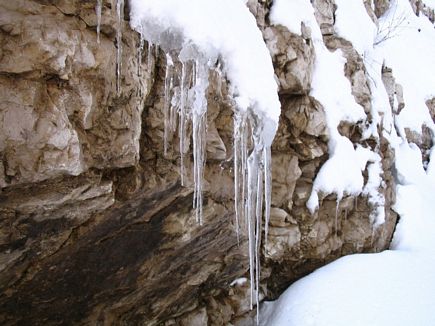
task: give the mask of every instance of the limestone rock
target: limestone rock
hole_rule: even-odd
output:
[[[310,89],[314,59],[313,54],[314,50],[309,38],[305,39],[303,37],[290,33],[284,26],[272,26],[265,28],[263,34],[273,59],[275,69],[279,82],[281,93],[290,94],[306,94]]]

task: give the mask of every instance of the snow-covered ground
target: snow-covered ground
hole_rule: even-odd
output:
[[[435,225],[435,177],[424,171],[420,159],[420,151],[414,146],[403,143],[398,151],[397,166],[404,184],[397,186],[398,195],[396,209],[401,218],[394,237],[392,249],[378,254],[358,254],[344,257],[316,271],[292,285],[277,301],[263,304],[261,313],[262,325],[284,326],[306,326],[310,325],[323,326],[387,326],[391,325],[400,326],[418,325],[423,326],[435,325],[435,279],[435,239],[434,235]]]
[[[384,134],[390,141],[395,150],[398,185],[396,189],[397,197],[394,209],[400,214],[400,220],[392,242],[391,249],[378,254],[361,254],[344,257],[316,271],[295,283],[276,302],[265,302],[262,307],[262,325],[285,326],[322,325],[326,326],[357,325],[363,326],[414,325],[424,326],[435,325],[435,163],[435,149],[431,154],[431,161],[425,171],[422,163],[420,150],[415,144],[409,143],[403,138],[405,126],[418,132],[423,124],[433,130],[433,124],[424,101],[435,96],[435,31],[432,24],[424,17],[416,17],[407,0],[393,1],[393,8],[382,18],[380,26],[392,26],[402,18],[400,26],[396,26],[393,35],[384,38],[375,48],[350,27],[353,21],[345,18],[353,14],[361,18],[362,1],[336,0],[338,7],[336,32],[353,42],[358,51],[366,56],[365,61],[374,80],[380,81],[380,69],[382,62],[393,68],[394,77],[403,87],[406,106],[396,120],[397,132],[384,124]],[[371,85],[374,98],[372,102],[377,110],[386,117],[385,90],[379,88],[379,82]],[[365,20],[367,25],[372,24]]]

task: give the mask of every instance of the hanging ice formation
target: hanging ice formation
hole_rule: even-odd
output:
[[[203,182],[206,150],[207,102],[206,93],[208,86],[209,69],[215,69],[218,75],[222,75],[219,65],[215,65],[215,58],[207,59],[192,45],[185,45],[177,58],[180,72],[176,74],[177,64],[168,50],[166,55],[164,117],[164,152],[167,156],[170,140],[177,129],[177,116],[178,123],[180,162],[180,173],[182,185],[186,185],[186,155],[189,142],[187,130],[189,121],[192,123],[193,169],[194,193],[193,204],[197,221],[202,225],[203,219],[202,207],[203,203]],[[270,213],[271,195],[271,153],[270,146],[265,145],[262,134],[268,119],[261,116],[252,109],[235,108],[234,117],[234,154],[235,221],[237,237],[239,241],[240,227],[244,227],[248,236],[248,243],[250,262],[251,296],[251,307],[259,301],[260,265],[260,253],[263,211],[264,205],[265,225],[265,241],[267,241],[267,231]]]
[[[102,6],[102,0],[97,0],[97,4],[95,8],[96,12],[97,20],[97,42],[99,45],[100,41],[100,32],[101,24]]]
[[[235,225],[238,241],[241,234],[247,234],[248,241],[251,293],[251,308],[256,304],[258,309],[260,290],[260,249],[262,238],[262,221],[264,213],[265,225],[264,229],[266,243],[271,201],[271,152],[270,147],[276,131],[280,112],[280,106],[271,58],[254,18],[243,2],[228,0],[194,0],[182,3],[174,0],[131,0],[131,25],[148,43],[148,54],[153,46],[159,46],[162,51],[166,53],[166,63],[164,100],[164,154],[168,156],[171,139],[178,130],[180,161],[180,174],[182,186],[190,186],[187,171],[187,153],[192,142],[193,160],[193,205],[197,222],[203,224],[203,183],[206,158],[207,110],[207,91],[209,84],[209,72],[214,69],[219,77],[224,75],[231,83],[231,90],[234,100],[234,125],[233,144],[235,207]],[[147,66],[153,65],[152,58],[148,55]],[[215,19],[203,19],[211,16]],[[225,63],[222,69],[220,62]],[[215,24],[217,18],[219,25]]]
[[[207,109],[207,104],[206,93],[208,86],[208,73],[210,64],[206,58],[198,52],[194,46],[190,45],[183,48],[177,58],[181,67],[181,74],[175,74],[175,65],[169,51],[166,55],[165,90],[164,115],[165,119],[164,124],[164,154],[167,155],[168,151],[170,137],[175,133],[177,128],[176,121],[178,115],[179,148],[180,156],[180,173],[182,186],[186,185],[186,157],[187,147],[189,143],[187,130],[189,121],[192,121],[192,136],[194,165],[193,168],[194,190],[193,205],[197,222],[202,224],[203,220],[202,216],[203,198],[203,181],[205,161]],[[173,87],[175,83],[179,84],[175,91]],[[175,79],[179,75],[179,80]]]
[[[263,210],[264,202],[265,232],[267,240],[267,226],[269,221],[271,197],[271,155],[270,146],[265,145],[262,134],[267,120],[251,109],[235,108],[234,117],[234,159],[235,219],[237,238],[239,239],[240,227],[244,227],[248,236],[248,243],[250,262],[251,296],[251,307],[259,301],[260,265],[260,252]],[[176,75],[176,65],[171,55],[167,53],[166,57],[164,123],[164,150],[167,155],[169,144],[169,139],[176,131],[177,127],[176,120],[178,115],[178,122],[181,183],[186,186],[186,166],[185,162],[188,142],[187,125],[191,120],[192,127],[194,195],[193,204],[197,221],[202,225],[203,183],[205,161],[207,100],[206,95],[209,70],[214,69],[221,75],[220,67],[214,65],[215,60],[207,60],[190,45],[183,48],[177,58],[180,62],[181,74]]]
[[[239,237],[239,223],[243,223],[247,226],[251,288],[251,310],[254,303],[256,303],[257,309],[257,324],[259,321],[259,310],[260,258],[260,252],[263,209],[263,199],[265,204],[264,210],[265,220],[265,242],[267,242],[267,232],[270,215],[271,191],[271,172],[270,168],[271,160],[271,155],[270,146],[265,145],[262,136],[264,118],[259,116],[253,111],[236,110],[234,117],[234,171],[236,226],[238,239]],[[252,150],[248,156],[249,150],[248,142],[252,140]],[[251,129],[251,139],[250,139],[248,130]]]
[[[124,0],[117,0],[116,5],[117,20],[116,33],[116,42],[117,46],[116,61],[116,90],[118,95],[120,94],[121,88],[121,76],[122,54],[122,25],[124,18]]]

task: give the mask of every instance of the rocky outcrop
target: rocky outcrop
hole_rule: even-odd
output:
[[[97,44],[95,1],[0,1],[0,188],[0,322],[5,325],[74,324],[102,325],[137,324],[223,325],[241,323],[250,314],[248,271],[245,233],[238,244],[234,226],[233,179],[232,163],[233,101],[228,94],[228,85],[217,73],[210,72],[207,151],[205,185],[204,226],[196,224],[192,210],[192,174],[187,175],[188,187],[181,187],[179,181],[178,135],[174,134],[167,155],[163,155],[165,55],[155,48],[138,58],[139,36],[123,21],[121,80],[121,93],[116,92],[115,0],[103,0],[101,38]],[[394,180],[391,174],[394,156],[386,140],[369,140],[382,158],[386,219],[382,226],[374,229],[370,217],[373,208],[365,197],[347,197],[339,202],[333,195],[323,198],[318,212],[313,215],[305,208],[315,176],[328,157],[328,135],[324,109],[317,100],[309,95],[315,54],[308,28],[299,37],[281,26],[271,26],[268,21],[269,2],[248,1],[272,55],[278,82],[282,111],[278,132],[273,144],[273,195],[268,242],[262,253],[262,298],[274,299],[293,281],[332,260],[345,254],[378,251],[388,247],[397,216],[390,210],[394,199]],[[351,44],[334,34],[334,1],[313,1],[326,44],[332,49],[342,49],[347,61],[345,74],[351,82],[355,98],[370,114],[370,92],[363,63]],[[361,125],[342,125],[339,130],[356,144],[361,142]]]

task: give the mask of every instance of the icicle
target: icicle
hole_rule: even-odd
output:
[[[97,4],[95,8],[96,12],[97,20],[97,43],[100,44],[100,29],[101,25],[102,7],[102,0],[97,0]]]
[[[192,73],[194,84],[193,88],[194,92],[194,98],[192,106],[192,122],[193,128],[192,132],[193,144],[194,172],[194,193],[193,206],[196,210],[196,219],[202,226],[203,219],[202,214],[203,208],[203,197],[202,197],[206,147],[206,116],[207,108],[206,91],[208,87],[208,67],[205,63],[196,61],[193,66]]]
[[[263,149],[264,155],[264,178],[265,194],[264,192],[265,206],[265,247],[267,247],[268,232],[268,228],[270,219],[271,195],[272,182],[271,163],[271,149],[268,145]]]
[[[148,40],[148,44],[147,59],[147,68],[148,72],[150,72],[152,67],[152,52],[153,44],[149,41]]]
[[[246,122],[247,124],[246,114],[237,110],[234,115],[234,131],[233,135],[234,143],[233,147],[234,157],[234,165],[235,209],[235,217],[237,240],[239,244],[240,239],[240,224],[246,215],[244,201],[245,203],[246,174],[246,168],[247,150],[246,145],[247,131]]]
[[[217,83],[216,87],[217,91],[217,95],[218,93],[221,97],[222,95],[222,78],[223,80],[222,74],[221,65],[219,61],[218,63],[215,67],[214,70],[217,74],[218,78],[216,79]]]
[[[155,47],[154,51],[155,49],[155,57],[158,58],[160,50],[160,48],[158,44],[156,44]]]
[[[145,39],[142,32],[141,34],[140,32],[140,42],[138,48],[138,76],[141,77],[142,75],[142,68],[141,70],[142,65],[142,61],[143,51],[144,47]]]
[[[262,217],[263,207],[263,174],[259,170],[257,176],[257,189],[256,196],[257,194],[256,203],[256,214],[255,219],[256,223],[255,238],[255,263],[256,261],[255,268],[256,279],[255,290],[256,297],[257,319],[257,326],[259,323],[259,295],[260,273],[260,256],[261,234]],[[259,152],[257,155],[261,155],[263,153]],[[261,164],[259,161],[259,168],[261,168]]]
[[[185,184],[185,177],[186,173],[185,168],[185,146],[187,134],[186,130],[187,110],[186,105],[188,89],[188,84],[186,74],[186,64],[182,62],[182,69],[180,85],[180,95],[179,118],[179,137],[180,165],[180,169],[181,185],[184,186]]]
[[[248,241],[249,255],[250,277],[251,286],[250,293],[250,308],[253,309],[254,296],[256,293],[256,270],[255,268],[256,264],[255,243],[256,213],[257,209],[256,198],[256,192],[258,188],[258,165],[257,156],[254,148],[254,152],[252,152],[248,159],[247,165],[248,169],[248,180],[246,204],[247,210],[246,218],[246,222],[248,226]]]
[[[253,138],[254,144],[254,148],[248,159],[248,174],[247,176],[248,186],[246,201],[247,213],[246,217],[248,225],[248,243],[250,254],[251,291],[251,305],[252,307],[254,295],[255,295],[255,303],[258,304],[259,298],[259,255],[261,235],[262,210],[263,190],[263,167],[262,163],[263,153],[263,147],[254,127]]]
[[[335,219],[335,234],[337,237],[338,229],[338,217],[339,209],[339,205],[341,198],[339,197],[338,196],[336,202]]]
[[[173,106],[171,104],[171,90],[173,86],[173,61],[169,53],[166,56],[166,64],[165,79],[164,102],[164,156],[167,157],[168,151],[168,146],[170,134],[174,133],[173,132],[173,118],[171,110]]]
[[[124,19],[124,13],[123,15],[124,9],[124,0],[117,0],[116,6],[117,16],[117,23],[116,38],[117,44],[116,67],[116,84],[117,94],[119,95],[121,91],[121,76],[122,54],[122,23]]]

